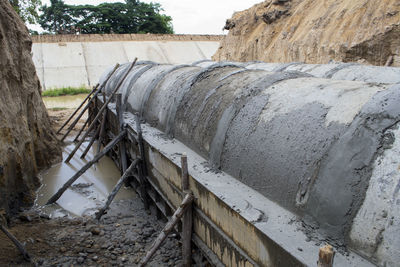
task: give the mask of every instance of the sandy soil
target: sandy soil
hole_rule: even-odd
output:
[[[63,109],[59,110],[55,109],[48,109],[48,113],[50,117],[51,125],[55,132],[64,124],[67,119],[71,116],[75,109]],[[84,124],[87,119],[87,113],[86,111],[82,117],[81,117],[76,125],[69,134],[67,140],[72,140],[77,134]],[[75,120],[76,114],[73,119],[68,123],[59,134],[57,134],[58,139],[61,139],[66,132],[67,132],[69,125]]]

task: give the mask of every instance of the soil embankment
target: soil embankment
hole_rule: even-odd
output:
[[[32,60],[31,49],[32,43],[26,27],[12,8],[8,0],[0,0],[0,210],[8,214],[16,210],[21,206],[28,206],[32,204],[35,197],[34,191],[40,183],[36,176],[39,170],[48,167],[53,163],[61,159],[61,148],[50,126],[50,121],[46,110],[41,98],[40,85]]]
[[[331,60],[346,62],[358,62],[376,65],[385,65],[400,66],[400,3],[396,0],[385,0],[381,1],[369,0],[340,1],[334,0],[267,0],[248,9],[234,14],[232,18],[227,20],[225,27],[230,32],[221,43],[220,47],[214,56],[213,60],[222,60],[245,61],[260,60],[268,62],[291,62],[302,61],[308,63],[327,63]]]

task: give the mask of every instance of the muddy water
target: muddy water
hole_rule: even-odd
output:
[[[44,97],[42,98],[47,109],[60,108],[75,108],[79,106],[79,105],[84,99],[87,95],[88,94],[79,94],[77,95],[71,95],[55,97]]]
[[[89,142],[85,142],[68,164],[63,162],[56,165],[45,171],[40,174],[42,185],[39,189],[35,207],[51,217],[70,216],[75,216],[92,215],[98,208],[102,206],[105,201],[120,177],[120,173],[112,160],[108,157],[104,157],[96,164],[87,170],[61,197],[55,205],[43,206],[54,193],[71,177],[92,158],[97,150],[95,144],[87,155],[85,161],[79,158],[88,143]],[[123,187],[114,199],[117,200],[133,198],[136,195],[132,189]],[[63,158],[65,159],[75,146],[72,144],[65,147],[63,151]]]

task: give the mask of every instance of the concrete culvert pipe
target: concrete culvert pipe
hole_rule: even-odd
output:
[[[134,67],[121,88],[126,111],[141,114],[148,124],[177,139],[206,159],[215,168],[234,177],[297,216],[298,220],[303,222],[299,228],[314,242],[329,241],[342,253],[351,249],[374,264],[394,266],[400,262],[400,195],[400,127],[400,85],[390,85],[394,80],[377,84],[363,82],[316,78],[313,71],[275,72],[241,67],[242,63],[212,63],[202,62],[192,65],[161,65],[145,62]],[[123,64],[106,86],[107,93],[111,92],[127,67]],[[379,72],[387,68],[373,67]]]

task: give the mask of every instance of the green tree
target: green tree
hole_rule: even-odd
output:
[[[37,23],[39,19],[39,13],[38,15],[39,8],[41,5],[41,0],[9,0],[10,4],[12,5],[14,9],[19,15],[24,22],[29,22],[27,23],[33,24]]]
[[[149,4],[134,0],[128,0],[124,3],[103,3],[96,6],[90,5],[67,5],[61,0],[51,0],[51,5],[42,7],[43,13],[40,18],[40,24],[42,28],[52,33],[71,33],[78,30],[82,33],[95,33],[99,34],[110,33],[173,33],[172,21],[171,17],[160,13],[162,10],[160,4],[154,3]]]

